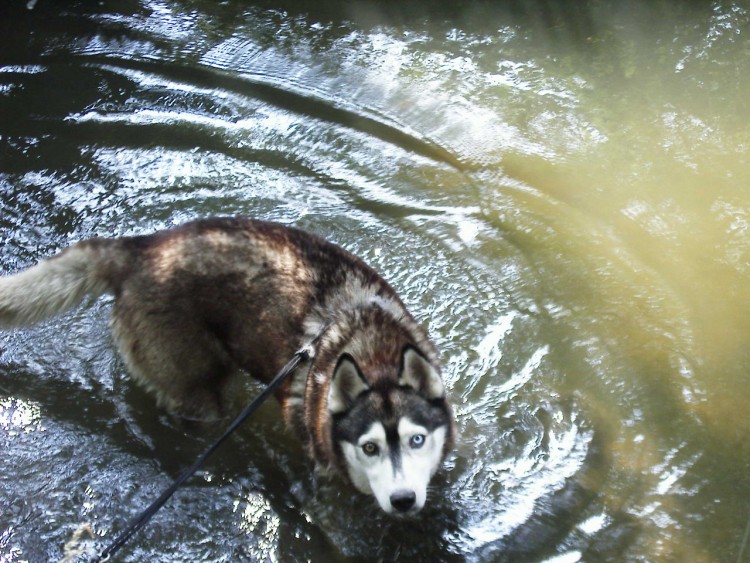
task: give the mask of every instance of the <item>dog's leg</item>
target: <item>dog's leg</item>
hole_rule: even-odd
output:
[[[221,417],[224,411],[225,389],[230,378],[237,371],[237,367],[226,352],[219,338],[206,328],[199,325],[193,319],[183,318],[172,309],[160,315],[152,310],[145,312],[141,309],[130,309],[118,303],[113,311],[112,332],[121,354],[134,378],[154,394],[158,402],[173,414],[191,420],[211,420]]]

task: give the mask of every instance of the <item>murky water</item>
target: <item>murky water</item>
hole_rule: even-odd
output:
[[[124,548],[121,561],[346,560],[507,561],[750,561],[750,282],[750,6],[737,2],[517,2],[498,9],[481,4],[423,3],[276,3],[267,6],[235,1],[35,2],[10,1],[0,9],[0,270],[15,272],[83,237],[147,232],[205,215],[246,214],[293,224],[324,235],[361,255],[386,275],[439,343],[458,418],[460,442],[430,492],[429,506],[417,521],[392,521],[348,487],[312,477],[298,445],[284,429],[275,405],[270,403]],[[177,428],[128,378],[108,335],[106,298],[39,327],[0,334],[0,561],[57,561],[76,528],[89,522],[96,536],[83,547],[101,548],[222,430]]]

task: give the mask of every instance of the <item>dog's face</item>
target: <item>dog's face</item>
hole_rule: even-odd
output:
[[[340,356],[332,381],[328,399],[328,407],[333,417],[333,437],[342,454],[348,475],[355,486],[364,493],[374,495],[382,509],[389,514],[413,514],[422,509],[425,503],[429,481],[441,464],[451,432],[451,414],[445,401],[443,384],[438,372],[415,348],[408,346],[403,350],[397,383],[369,385],[354,358],[347,354]]]

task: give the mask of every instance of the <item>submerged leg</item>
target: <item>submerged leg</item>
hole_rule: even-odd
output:
[[[173,414],[190,420],[212,420],[222,416],[225,406],[227,382],[239,370],[227,353],[220,339],[206,327],[188,318],[180,318],[179,309],[170,308],[164,312],[127,308],[118,303],[115,307],[112,320],[112,331],[121,354],[135,380],[156,395],[157,402]]]

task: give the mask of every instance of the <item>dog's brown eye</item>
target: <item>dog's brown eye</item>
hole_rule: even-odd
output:
[[[362,447],[363,452],[368,456],[373,456],[377,454],[379,450],[378,446],[375,443],[371,442],[366,442]]]

